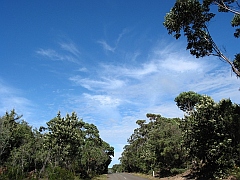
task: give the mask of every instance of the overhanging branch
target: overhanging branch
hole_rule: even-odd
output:
[[[223,0],[222,2],[221,0],[222,4],[218,3],[217,1],[213,1],[213,3],[214,3],[220,7],[226,9],[226,10],[238,15],[240,15],[240,12],[236,10],[232,9],[227,6],[226,5]]]

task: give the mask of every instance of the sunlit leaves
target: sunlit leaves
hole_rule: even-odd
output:
[[[218,103],[214,102],[212,98],[208,96],[202,96],[200,100],[196,105],[195,110],[187,116],[181,121],[180,125],[182,132],[184,143],[184,148],[186,148],[188,155],[190,159],[195,161],[199,165],[197,171],[200,172],[199,176],[203,176],[206,178],[216,177],[220,177],[224,176],[228,169],[232,167],[239,161],[237,156],[238,152],[237,147],[240,142],[240,106],[232,103],[229,99],[223,99]]]
[[[202,96],[192,91],[188,91],[190,92],[183,92],[178,95],[175,99],[174,101],[175,101],[177,106],[183,111],[189,113],[194,110],[197,103],[199,103]]]
[[[63,118],[59,112],[55,118],[47,122],[47,127],[40,127],[40,130],[34,130],[23,120],[20,121],[21,116],[18,116],[13,109],[10,113],[6,113],[6,115],[0,118],[0,161],[0,166],[7,166],[7,170],[4,175],[0,173],[0,178],[5,177],[5,174],[10,179],[24,179],[29,171],[35,176],[39,178],[45,175],[51,176],[51,172],[45,170],[47,169],[53,171],[60,170],[65,172],[66,178],[69,172],[71,174],[80,173],[81,177],[89,178],[97,174],[106,173],[112,157],[114,156],[114,148],[100,138],[98,129],[95,125],[87,123],[77,117],[77,113],[68,114]]]
[[[146,120],[137,120],[138,128],[134,130],[134,132],[128,140],[129,145],[126,145],[120,159],[122,165],[122,169],[126,171],[133,172],[142,172],[146,173],[152,170],[159,170],[166,171],[169,173],[172,168],[176,167],[180,167],[183,165],[182,152],[180,145],[181,134],[179,129],[178,124],[179,119],[175,118],[171,119],[162,117],[156,114],[147,114],[148,119],[149,117],[149,122],[146,122]]]

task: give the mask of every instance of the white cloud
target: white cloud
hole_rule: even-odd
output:
[[[77,75],[77,76],[70,77],[69,79],[79,85],[89,90],[96,91],[108,90],[112,90],[120,88],[124,86],[124,81],[118,79],[114,79],[103,77],[99,80],[95,80],[87,78],[81,78],[81,77]]]
[[[36,51],[36,53],[49,58],[52,59],[58,59],[62,60],[61,56],[60,58],[59,56],[56,52],[55,50],[49,49],[44,49],[46,50],[42,49],[40,49]]]
[[[202,64],[198,63],[192,61],[180,59],[174,59],[170,58],[172,59],[168,59],[161,62],[162,69],[163,68],[171,71],[182,72],[182,73],[188,71],[195,71],[195,72],[201,69],[201,65]]]
[[[104,50],[114,52],[115,51],[115,47],[111,47],[106,41],[102,40],[98,41],[96,42],[100,44],[101,44]]]
[[[40,49],[35,52],[40,55],[50,59],[53,60],[67,61],[71,62],[78,63],[78,60],[74,57],[70,55],[62,54],[59,53],[52,49]]]
[[[33,105],[31,101],[23,96],[21,91],[13,88],[7,85],[2,81],[0,81],[0,112],[0,116],[4,115],[8,110],[8,112],[14,109],[15,109],[17,114],[22,115],[23,113],[25,120],[30,119],[31,114],[32,116]]]
[[[102,65],[102,66],[104,69],[103,73],[107,74],[111,73],[111,75],[113,75],[117,77],[129,77],[137,79],[140,79],[144,77],[145,76],[149,75],[153,75],[153,74],[158,72],[159,70],[159,65],[155,62],[148,62],[143,64],[142,64],[138,67],[132,66],[134,65],[129,65],[124,67],[111,65]]]
[[[50,49],[44,49],[40,48],[35,52],[38,54],[42,56],[51,60],[66,61],[67,61],[75,63],[79,63],[79,60],[80,52],[76,46],[75,44],[71,43],[67,43],[61,42],[63,43],[59,43],[60,46],[63,51],[64,49],[63,53],[59,48],[58,50]]]
[[[81,68],[79,68],[78,71],[83,72],[88,72],[88,69],[85,67]]]
[[[60,43],[61,48],[66,51],[69,52],[77,57],[79,56],[80,52],[74,43],[67,43],[61,42],[63,43]]]
[[[120,99],[111,97],[112,96],[102,95],[92,95],[85,93],[83,94],[84,98],[87,98],[87,101],[93,101],[93,103],[99,104],[101,106],[112,106],[114,107],[119,105],[121,101]]]
[[[126,27],[124,30],[123,28],[123,31],[119,34],[117,39],[114,44],[115,44],[114,47],[109,45],[106,41],[107,40],[100,40],[96,42],[100,44],[101,44],[101,45],[105,51],[108,51],[115,52],[116,49],[120,41],[126,33],[130,32],[129,31]]]

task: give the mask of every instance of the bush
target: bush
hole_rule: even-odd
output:
[[[186,170],[187,169],[182,169],[174,168],[170,170],[171,174],[174,175],[181,174],[185,172]]]
[[[0,179],[2,180],[2,179],[6,180],[7,179],[11,180],[14,179],[21,180],[25,178],[25,173],[21,171],[18,167],[7,167],[7,170],[2,174]]]
[[[60,167],[57,167],[53,168],[48,168],[47,171],[48,176],[48,180],[74,180],[75,178],[74,173],[73,173],[70,171],[66,169]]]
[[[239,180],[240,178],[240,167],[235,167],[230,173],[232,176],[237,177],[235,178]]]

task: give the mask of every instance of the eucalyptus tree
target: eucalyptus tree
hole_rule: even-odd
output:
[[[105,173],[107,172],[107,168],[111,161],[114,154],[114,148],[100,138],[99,132],[97,128],[94,124],[90,124],[85,122],[77,117],[77,114],[73,112],[71,115],[67,114],[66,117],[62,117],[59,111],[56,117],[51,120],[47,123],[47,127],[41,127],[40,130],[44,130],[47,132],[43,134],[44,142],[43,140],[44,147],[46,152],[44,156],[45,158],[42,165],[41,173],[43,172],[46,166],[50,167],[54,169],[59,167],[73,172],[80,173],[81,178],[88,178],[98,174]]]
[[[24,121],[19,124],[18,125],[17,132],[21,138],[21,145],[18,147],[14,147],[11,151],[10,156],[7,162],[8,170],[8,177],[11,179],[20,179],[24,178],[27,173],[27,172],[34,171],[37,169],[35,161],[36,156],[33,155],[36,153],[35,148],[35,138],[31,127]]]
[[[170,173],[171,169],[175,168],[179,168],[183,166],[183,153],[180,146],[181,137],[181,133],[179,127],[178,129],[179,119],[177,118],[165,118],[159,115],[153,114],[147,114],[148,119],[149,117],[149,121],[147,124],[146,120],[138,120],[136,122],[139,126],[130,137],[128,140],[129,144],[125,146],[120,161],[123,169],[130,172],[139,172],[148,173],[153,170],[161,171],[161,174],[164,175],[164,173]]]
[[[72,113],[71,115],[67,114],[66,117],[61,117],[60,111],[56,117],[51,120],[47,123],[47,128],[43,128],[41,129],[47,130],[45,137],[44,144],[49,155],[48,159],[52,164],[53,167],[57,167],[57,166],[69,169],[72,169],[73,162],[75,161],[75,157],[77,156],[79,148],[83,142],[83,134],[81,130],[82,126],[83,128],[84,123],[83,121],[78,119],[76,113]]]
[[[109,165],[114,155],[114,148],[100,138],[99,132],[97,128],[94,124],[89,124],[78,118],[76,113],[68,114],[63,118],[59,112],[55,118],[47,122],[47,127],[42,127],[38,130],[36,129],[32,130],[32,127],[18,115],[13,109],[10,113],[7,112],[4,116],[0,118],[0,169],[4,171],[4,173],[0,172],[0,179],[23,179],[29,176],[29,178],[44,178],[46,175],[48,179],[59,179],[58,174],[63,179],[74,179],[76,174],[80,174],[80,178],[86,177],[90,178],[98,174],[107,173]]]
[[[20,146],[22,142],[21,141],[21,135],[18,129],[19,122],[22,116],[20,116],[14,111],[16,110],[12,110],[10,113],[8,112],[2,117],[0,119],[0,166],[4,165],[4,162],[6,162],[10,155],[10,154],[14,147],[15,148]]]
[[[0,174],[0,178],[17,179],[21,179],[25,177],[26,172],[32,171],[32,170],[36,169],[35,156],[34,158],[35,151],[34,149],[35,145],[34,141],[35,137],[31,127],[29,126],[27,122],[20,118],[23,116],[19,116],[13,109],[10,113],[8,112],[2,117],[0,119],[0,153],[1,151],[0,158],[1,160],[0,167],[6,167],[6,171],[4,174]]]
[[[100,137],[99,132],[97,128],[94,124],[85,123],[82,130],[84,135],[84,142],[81,148],[79,161],[78,162],[82,169],[82,174],[87,177],[91,177],[95,175],[100,174],[107,173],[108,169],[108,166],[111,162],[112,158],[114,155],[114,148],[110,146],[107,142],[103,141]]]
[[[182,130],[183,146],[187,153],[188,157],[194,164],[193,168],[195,171],[197,176],[205,178],[222,177],[226,175],[229,170],[236,165],[239,166],[239,162],[240,132],[240,106],[231,102],[231,100],[227,99],[223,99],[218,103],[214,102],[211,97],[202,95],[200,101],[196,105],[194,110],[190,114],[185,116],[181,122],[180,120],[180,126]]]
[[[169,34],[173,34],[176,39],[179,39],[182,34],[187,37],[187,49],[190,50],[190,53],[198,58],[211,55],[218,57],[229,64],[235,74],[240,78],[240,53],[236,54],[234,60],[229,59],[217,45],[213,39],[208,27],[209,22],[215,17],[214,8],[213,6],[217,6],[219,12],[228,12],[233,14],[233,17],[230,23],[231,23],[232,27],[235,27],[235,31],[233,35],[238,39],[240,36],[240,27],[239,29],[240,21],[240,8],[239,4],[237,0],[176,0],[176,2],[172,8],[171,8],[170,12],[166,14],[164,24]],[[217,32],[218,34],[220,29],[219,28]]]

